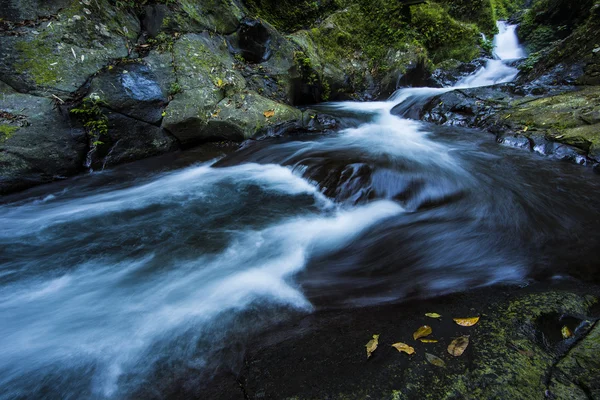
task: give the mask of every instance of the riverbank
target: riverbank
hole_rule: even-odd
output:
[[[561,279],[522,287],[500,286],[478,289],[438,298],[413,300],[402,304],[344,310],[323,311],[294,319],[260,334],[237,348],[244,354],[234,368],[217,371],[214,380],[198,391],[181,392],[182,397],[200,398],[199,394],[213,398],[248,399],[408,399],[502,398],[523,399],[594,399],[600,397],[600,387],[596,379],[600,364],[595,355],[600,348],[600,317],[600,286]],[[469,344],[464,354],[458,357],[448,354],[447,348],[452,340],[465,335],[469,336]],[[434,343],[424,343],[413,339],[413,333],[422,325],[432,326]],[[368,359],[364,347],[373,335],[379,335],[379,346]],[[474,327],[460,327],[451,318],[481,317]],[[413,355],[398,352],[391,344],[403,341],[416,349]],[[426,361],[427,353],[440,357],[445,364],[442,368]],[[426,312],[442,314],[439,319],[425,317]],[[564,326],[574,334],[570,337],[563,337]]]

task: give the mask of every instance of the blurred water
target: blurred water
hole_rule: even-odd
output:
[[[201,386],[203,380],[222,365],[239,363],[243,350],[226,350],[254,333],[293,314],[327,308],[371,305],[417,297],[424,298],[499,282],[525,284],[530,280],[571,275],[580,279],[597,279],[600,209],[596,200],[600,187],[597,176],[576,166],[552,162],[496,145],[487,134],[474,131],[435,127],[389,114],[398,102],[410,108],[416,101],[451,89],[404,89],[385,102],[327,104],[322,109],[347,120],[349,127],[335,134],[251,142],[231,156],[169,172],[142,171],[131,177],[127,166],[96,174],[65,186],[51,185],[36,194],[19,196],[0,206],[0,398],[136,398],[143,387],[147,397],[166,398],[165,385]],[[513,27],[502,25],[497,50],[500,57],[516,54]],[[509,78],[490,61],[487,72],[478,71],[469,86]]]

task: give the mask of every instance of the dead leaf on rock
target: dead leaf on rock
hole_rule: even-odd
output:
[[[264,116],[267,118],[270,118],[274,116],[275,114],[275,110],[268,110],[264,112]]]
[[[437,313],[427,313],[424,315],[430,318],[434,318],[437,319],[441,318],[441,315]]]
[[[453,319],[458,325],[468,327],[473,326],[479,322],[480,317],[473,317],[469,318],[455,318]]]
[[[565,339],[567,339],[573,336],[573,334],[571,330],[566,326],[563,326],[561,330],[562,336]]]
[[[456,357],[461,356],[469,345],[469,336],[462,336],[452,341],[450,345],[449,345],[447,349],[449,354],[450,354]]]
[[[437,356],[427,353],[425,355],[428,362],[436,366],[441,367],[445,367],[445,362]]]
[[[411,355],[415,353],[415,349],[412,347],[404,343],[399,342],[399,343],[392,344],[392,347],[396,348],[399,352],[404,352],[409,355]]]
[[[438,343],[438,340],[434,339],[428,339],[420,338],[422,339],[418,339],[423,343]]]
[[[422,337],[425,337],[431,334],[432,333],[432,329],[430,326],[426,325],[425,325],[421,327],[413,334],[414,341]]]
[[[373,335],[373,339],[371,340],[366,344],[367,358],[371,358],[370,357],[375,350],[377,349],[378,343],[379,335]]]

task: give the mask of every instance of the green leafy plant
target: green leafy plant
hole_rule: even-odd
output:
[[[107,105],[107,103],[100,99],[98,96],[92,95],[92,96],[84,98],[80,105],[70,110],[71,113],[77,116],[90,136],[96,138],[102,135],[108,134],[108,119],[101,109],[101,105]]]

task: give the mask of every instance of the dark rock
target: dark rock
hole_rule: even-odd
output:
[[[49,99],[11,92],[0,88],[0,111],[20,116],[18,125],[0,121],[0,195],[74,175],[82,170],[87,144],[87,139],[83,130],[71,127],[68,120],[55,106],[53,101]]]
[[[271,55],[271,51],[270,47],[271,37],[269,30],[267,28],[260,20],[246,18],[242,20],[238,33],[238,40],[241,56],[247,61],[253,63],[260,63],[269,59]]]
[[[108,134],[98,138],[104,143],[91,146],[91,150],[88,156],[88,166],[94,169],[102,169],[106,167],[163,154],[178,148],[177,141],[160,128],[115,112],[106,112],[108,119]]]
[[[141,64],[126,64],[115,67],[111,70],[102,73],[93,79],[90,90],[102,99],[111,109],[128,116],[152,124],[159,124],[162,118],[162,113],[167,103],[167,94],[163,92],[156,78],[148,66]]]
[[[498,143],[500,143],[506,146],[516,148],[526,149],[531,150],[531,144],[528,138],[518,134],[514,135],[502,136],[497,139]]]
[[[71,2],[71,0],[3,0],[0,9],[0,20],[3,19],[16,22],[26,20],[34,20],[38,18],[55,14],[61,9],[68,6]]]
[[[160,31],[162,27],[165,17],[169,11],[166,5],[160,4],[155,5],[149,5],[145,7],[143,17],[141,21],[142,26],[142,30],[146,32],[150,37],[155,37]]]

